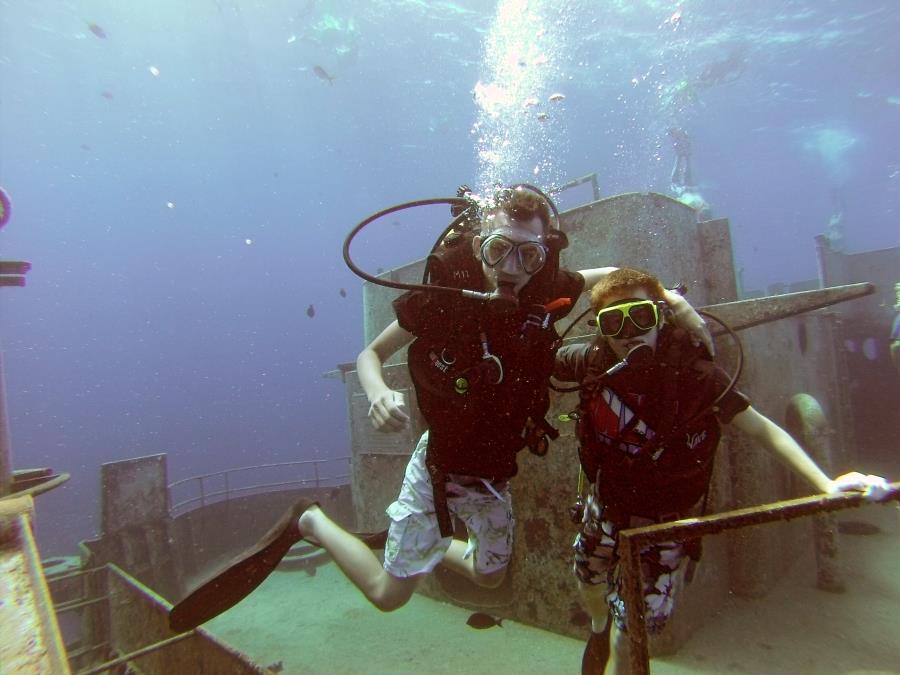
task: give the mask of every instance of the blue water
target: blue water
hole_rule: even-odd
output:
[[[100,462],[167,451],[171,478],[248,464],[346,455],[349,447],[344,387],[321,374],[355,358],[363,343],[361,285],[342,263],[340,245],[350,226],[371,212],[406,199],[450,195],[461,182],[530,181],[546,187],[596,170],[603,195],[640,190],[668,191],[673,154],[666,129],[681,126],[692,136],[695,178],[715,214],[731,218],[736,260],[748,289],[817,276],[813,241],[842,203],[845,248],[850,252],[897,245],[900,204],[900,7],[892,0],[549,2],[528,3],[547,30],[512,37],[513,74],[502,75],[485,46],[502,32],[494,2],[368,2],[195,0],[146,3],[0,1],[0,183],[14,199],[12,221],[0,234],[0,256],[33,262],[27,288],[2,290],[2,339],[15,468],[51,466],[74,474],[67,487],[39,498],[38,537],[44,554],[65,553],[96,531]],[[358,251],[370,271],[421,257],[446,220],[444,210],[396,217],[374,225]],[[519,115],[549,114],[544,122],[504,112],[499,125],[472,96],[477,84],[516,80],[518,67],[539,102]],[[504,156],[502,166],[484,163],[485,129],[516,128],[517,156]],[[563,206],[587,199],[582,187],[562,199]]]

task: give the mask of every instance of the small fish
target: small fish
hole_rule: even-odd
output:
[[[536,115],[536,117],[539,121],[543,122],[549,119],[549,115],[545,112],[541,112]]]
[[[106,99],[111,101],[114,97],[113,93],[107,90],[105,90],[101,92],[101,96]]]
[[[95,23],[88,23],[88,29],[97,37],[101,39],[106,39],[107,35],[102,27]]]
[[[273,674],[282,672],[284,670],[283,661],[279,661],[271,664],[266,667],[266,672]]]
[[[319,65],[314,65],[313,72],[316,76],[332,85],[335,78],[332,76]]]
[[[89,145],[85,144],[81,144],[80,147],[82,150],[87,152],[91,151],[91,147]]]
[[[340,296],[345,298],[346,296],[347,298],[347,291],[343,288],[342,287],[339,291]]]
[[[497,626],[502,627],[503,618],[496,618],[483,612],[475,612],[469,616],[466,622],[468,626],[477,629],[485,629]]]
[[[551,95],[550,95],[548,99],[551,102],[560,102],[564,100],[565,100],[566,96],[564,94],[560,93],[555,93]]]
[[[316,311],[313,304],[310,304],[307,309],[306,313],[309,318],[313,318],[315,315]]]

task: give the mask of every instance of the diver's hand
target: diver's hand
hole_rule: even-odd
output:
[[[715,356],[715,349],[712,336],[704,320],[690,304],[680,294],[670,290],[665,290],[664,297],[666,302],[672,311],[677,325],[687,331],[693,344],[697,345],[701,344],[705,345],[711,356]]]
[[[890,486],[884,478],[874,475],[864,475],[858,472],[851,472],[842,475],[830,481],[827,491],[830,494],[836,494],[841,492],[856,491],[862,492],[864,497],[868,501],[881,501],[890,491]]]
[[[400,431],[408,427],[410,422],[410,418],[407,412],[403,393],[388,389],[377,395],[371,400],[368,415],[373,426],[376,430],[386,432]]]

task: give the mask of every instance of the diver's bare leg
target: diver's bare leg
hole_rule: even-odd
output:
[[[691,189],[695,188],[696,186],[693,179],[692,172],[691,161],[690,154],[684,158],[683,184],[686,188]]]
[[[605,671],[605,675],[628,675],[630,672],[630,664],[629,660],[630,646],[628,636],[618,628],[614,621],[611,626],[610,639],[610,643],[611,647],[610,658]]]
[[[599,633],[604,630],[609,619],[609,609],[606,597],[608,592],[606,584],[586,584],[579,581],[578,585],[580,596],[592,619],[592,632]]]
[[[456,573],[461,575],[479,586],[490,588],[495,588],[503,582],[506,572],[505,568],[489,574],[483,574],[476,571],[474,567],[474,554],[467,559],[463,557],[467,548],[467,543],[460,540],[454,539],[442,563],[446,567]]]
[[[582,674],[598,675],[602,673],[608,672],[610,654],[613,647],[610,630],[611,619],[606,597],[608,590],[606,584],[586,584],[579,581],[579,594],[592,619],[591,634],[586,646],[582,660]]]
[[[408,602],[423,575],[419,575],[403,578],[393,576],[384,569],[380,560],[365,543],[336,524],[320,508],[313,506],[303,513],[299,520],[301,534],[314,538],[329,552],[345,575],[365,596],[377,609],[387,612],[400,608]]]

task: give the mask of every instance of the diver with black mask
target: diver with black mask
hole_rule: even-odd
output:
[[[369,417],[377,430],[398,431],[411,423],[402,395],[385,384],[381,365],[396,351],[409,344],[408,363],[419,407],[428,427],[410,458],[398,499],[386,509],[391,520],[383,565],[370,550],[329,520],[319,508],[309,508],[300,519],[300,531],[326,546],[350,578],[374,605],[385,611],[405,605],[421,579],[440,563],[477,584],[492,588],[502,582],[511,556],[513,522],[509,481],[517,472],[516,453],[526,447],[541,455],[556,432],[544,419],[549,404],[548,385],[558,339],[554,323],[567,315],[586,285],[600,279],[614,268],[595,269],[574,273],[559,268],[559,252],[567,243],[557,226],[556,209],[545,195],[531,186],[515,186],[500,191],[486,204],[469,195],[472,211],[458,213],[462,221],[443,236],[428,258],[425,287],[409,291],[393,303],[397,318],[357,358],[359,380],[370,401]],[[468,542],[453,539],[452,516],[460,517],[468,531]]]
[[[355,273],[372,282],[408,291],[393,302],[397,318],[357,356],[357,375],[370,403],[368,417],[377,430],[389,432],[406,428],[411,420],[402,394],[387,385],[381,367],[392,354],[409,345],[408,364],[419,408],[428,425],[408,463],[399,496],[386,510],[390,519],[382,564],[367,542],[333,522],[315,502],[300,500],[256,545],[174,608],[169,624],[183,631],[234,605],[256,586],[292,544],[303,538],[325,548],[351,582],[382,612],[405,606],[421,579],[440,563],[477,584],[493,588],[502,582],[512,554],[513,518],[508,481],[517,474],[516,454],[525,447],[542,456],[557,433],[545,419],[549,403],[548,384],[560,338],[553,324],[568,314],[580,294],[616,268],[608,267],[572,272],[559,268],[559,252],[567,245],[553,201],[534,186],[519,185],[498,190],[489,200],[481,200],[464,188],[458,197],[413,202],[380,211],[357,225],[344,242],[344,258]],[[422,284],[403,284],[367,274],[354,265],[348,253],[353,236],[369,223],[401,209],[436,203],[450,203],[454,219],[431,250]],[[673,293],[672,302],[690,332],[709,338],[702,320],[683,298]],[[468,541],[453,539],[452,516],[461,519],[468,531]]]

